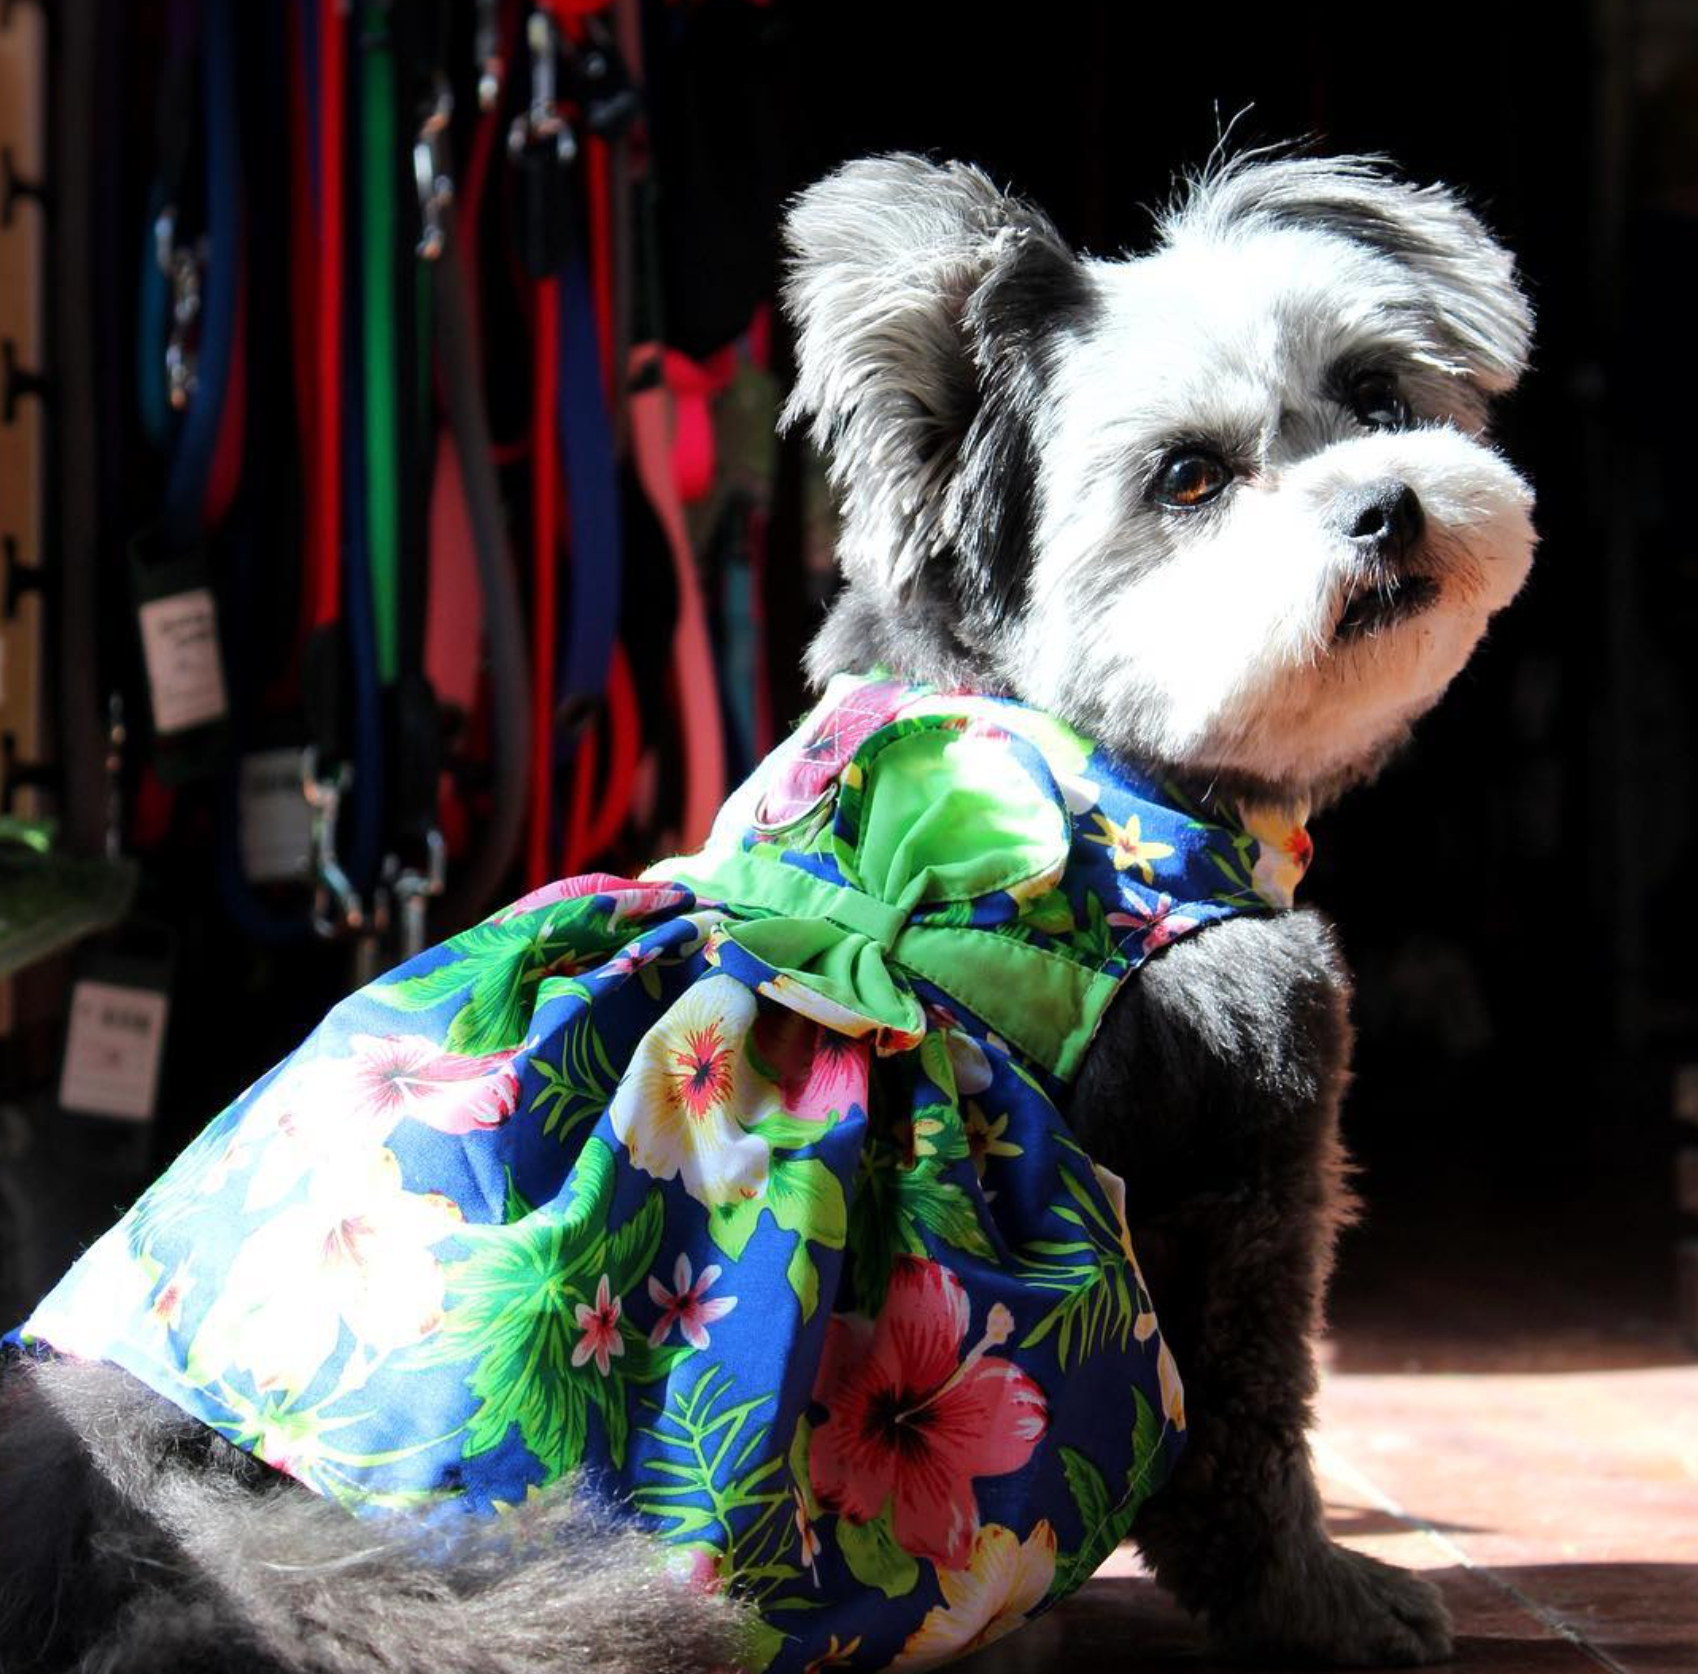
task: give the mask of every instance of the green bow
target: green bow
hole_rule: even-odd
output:
[[[1075,1068],[1115,983],[1061,955],[973,926],[913,922],[920,909],[978,899],[1001,890],[1034,895],[1055,886],[1065,870],[1071,836],[1070,818],[1052,782],[1041,782],[1007,745],[938,716],[895,723],[870,738],[841,777],[830,844],[844,883],[839,886],[784,860],[783,837],[730,853],[690,857],[666,864],[663,874],[732,910],[717,934],[777,973],[761,989],[840,1032],[873,1036],[881,1051],[900,1051],[918,1042],[927,1026],[910,979],[921,977],[947,993],[1039,1063],[1066,1078]],[[807,821],[802,838],[818,831],[817,821]]]

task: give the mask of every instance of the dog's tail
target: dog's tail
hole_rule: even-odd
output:
[[[257,1463],[112,1366],[64,1360],[11,1364],[0,1387],[0,1672],[75,1670],[80,1674],[194,1674],[200,1670],[264,1674],[512,1674],[581,1667],[613,1674],[693,1674],[734,1665],[749,1623],[729,1599],[689,1589],[664,1569],[656,1542],[567,1491],[553,1490],[499,1518],[464,1518],[449,1529],[404,1515],[360,1519]]]

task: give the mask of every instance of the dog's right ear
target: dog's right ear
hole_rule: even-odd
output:
[[[1030,516],[997,498],[992,477],[1030,493],[1030,461],[1009,456],[1028,443],[1038,338],[1065,292],[1083,285],[1080,264],[1042,213],[1003,192],[973,166],[895,154],[851,162],[796,197],[783,226],[791,260],[783,300],[796,329],[797,381],[782,418],[787,427],[807,418],[842,497],[843,526],[839,549],[846,572],[901,598],[930,563],[946,563],[979,601],[991,599],[1023,565]],[[995,457],[1003,464],[995,473],[972,465]]]

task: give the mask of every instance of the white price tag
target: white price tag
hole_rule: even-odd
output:
[[[58,1102],[64,1110],[134,1121],[148,1121],[154,1116],[169,1001],[162,991],[82,978],[73,985]]]
[[[215,602],[209,589],[202,587],[146,602],[138,611],[155,728],[162,737],[221,719],[228,709],[219,651]]]
[[[302,791],[302,754],[299,748],[280,748],[250,753],[242,758],[240,779],[242,864],[246,878],[256,883],[295,881],[310,877],[313,871],[313,838],[312,811]]]

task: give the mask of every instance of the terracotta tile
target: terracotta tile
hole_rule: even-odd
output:
[[[1698,1563],[1698,1367],[1546,1376],[1331,1377],[1323,1388],[1318,1452],[1358,1471],[1413,1518],[1450,1529],[1474,1563],[1506,1565],[1654,1561]]]
[[[1612,1665],[1626,1674],[1698,1674],[1698,1367],[1659,1367],[1646,1370],[1539,1374],[1329,1375],[1321,1399],[1317,1454],[1334,1537],[1388,1561],[1427,1572],[1443,1588],[1457,1625],[1458,1669],[1481,1674],[1593,1674]],[[1072,1674],[1173,1670],[1259,1674],[1210,1657],[1197,1627],[1154,1586],[1132,1547],[1124,1547],[1070,1604],[962,1665],[971,1674],[1032,1674],[1064,1667]]]
[[[1168,1670],[1197,1674],[1275,1674],[1265,1665],[1225,1662],[1209,1655],[1200,1632],[1146,1576],[1100,1574],[1067,1605],[958,1666],[968,1674],[1112,1674],[1156,1674]],[[1598,1664],[1583,1651],[1544,1626],[1480,1576],[1462,1569],[1436,1572],[1458,1627],[1458,1669],[1485,1674],[1598,1674]],[[1122,1567],[1136,1568],[1134,1555]]]

